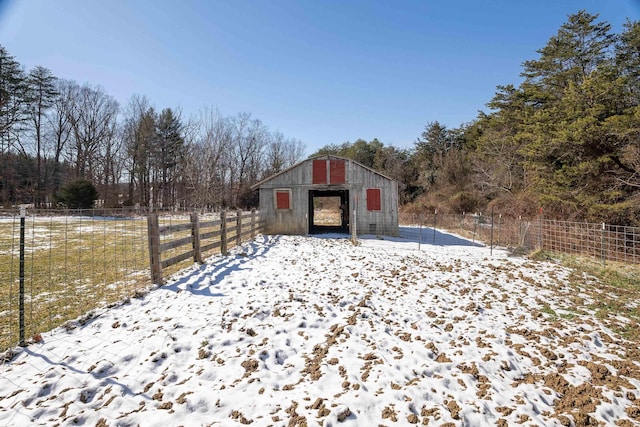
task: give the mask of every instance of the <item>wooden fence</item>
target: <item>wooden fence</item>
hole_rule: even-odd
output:
[[[148,237],[151,277],[152,283],[163,284],[163,270],[182,261],[191,259],[198,263],[203,263],[203,253],[218,249],[221,254],[226,255],[231,247],[241,245],[243,241],[252,240],[262,228],[262,222],[254,210],[246,214],[239,210],[230,215],[227,211],[221,211],[219,219],[201,221],[196,212],[190,214],[188,221],[167,225],[161,225],[159,214],[148,214]]]
[[[0,364],[3,359],[3,352],[11,347],[33,342],[35,336],[75,319],[80,319],[94,309],[111,305],[130,297],[145,294],[152,282],[159,284],[163,282],[163,275],[168,276],[194,261],[199,262],[216,253],[227,254],[230,248],[256,236],[263,228],[259,212],[186,213],[174,212],[146,212],[119,209],[110,211],[100,210],[33,210],[0,214]]]

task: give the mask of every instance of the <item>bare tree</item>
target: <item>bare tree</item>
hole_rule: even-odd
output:
[[[100,148],[116,137],[116,129],[118,108],[118,103],[100,87],[92,87],[88,85],[84,85],[78,88],[71,101],[70,118],[73,144],[70,148],[70,156],[73,162],[76,176],[93,180],[96,176],[96,162]]]
[[[241,113],[232,119],[233,127],[233,144],[231,178],[231,196],[230,204],[234,206],[246,206],[250,204],[255,204],[250,189],[251,184],[257,181],[263,164],[263,159],[264,149],[268,142],[269,134],[265,125],[259,119],[252,119],[250,113]]]
[[[56,91],[57,95],[53,100],[50,111],[47,116],[47,127],[48,135],[44,149],[46,157],[53,159],[53,163],[50,176],[45,175],[46,190],[50,201],[61,185],[61,178],[62,166],[61,161],[63,152],[66,148],[71,136],[71,112],[73,104],[73,98],[77,90],[77,86],[74,82],[66,80],[58,80],[56,86]]]
[[[99,178],[98,182],[101,186],[101,193],[103,197],[103,202],[105,207],[114,207],[118,206],[120,202],[119,193],[119,185],[121,181],[126,162],[126,150],[122,136],[122,129],[120,126],[113,138],[106,139],[99,147],[96,159],[96,174]]]
[[[304,148],[301,142],[295,139],[287,139],[281,132],[277,131],[272,133],[266,148],[265,157],[266,164],[264,165],[263,178],[282,171],[292,166],[302,159]]]
[[[189,203],[200,206],[219,207],[223,205],[226,186],[230,179],[231,171],[230,163],[233,138],[233,129],[231,121],[223,116],[215,109],[204,109],[195,123],[195,136],[186,155],[186,164],[184,169],[185,181]]]
[[[293,138],[289,138],[285,140],[285,160],[284,167],[285,169],[290,167],[301,161],[303,158],[305,150],[305,146],[300,140]]]

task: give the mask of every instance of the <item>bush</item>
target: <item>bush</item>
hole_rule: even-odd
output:
[[[92,208],[95,201],[98,197],[98,192],[93,183],[85,179],[79,179],[64,186],[60,191],[57,197],[57,203],[72,209],[88,209]]]
[[[458,214],[468,212],[473,212],[477,210],[480,204],[476,195],[470,192],[466,191],[462,191],[457,193],[456,193],[448,200],[448,204],[450,211]]]
[[[631,226],[640,226],[640,197],[633,197],[622,202],[613,204],[596,203],[587,207],[587,220],[594,222],[605,222],[611,224],[617,224]]]
[[[486,208],[487,211],[494,209],[495,213],[499,213],[503,215],[515,218],[520,216],[529,218],[538,216],[541,203],[533,194],[525,192],[512,194],[510,193],[504,193],[493,199]],[[550,217],[553,217],[554,212],[549,205],[545,205],[545,214]]]

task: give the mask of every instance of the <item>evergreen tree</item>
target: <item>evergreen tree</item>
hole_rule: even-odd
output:
[[[448,129],[437,121],[434,121],[427,124],[420,138],[416,141],[415,146],[416,155],[421,181],[425,187],[431,186],[435,184],[440,170],[442,169],[445,155],[454,145],[451,135]]]
[[[620,77],[623,81],[625,89],[624,104],[624,108],[634,107],[640,105],[640,21],[632,22],[628,20],[624,25],[624,30],[618,39],[615,50],[615,65]]]
[[[153,108],[149,108],[148,110],[143,112],[135,126],[134,143],[132,154],[134,159],[134,176],[137,180],[139,192],[139,202],[141,206],[148,206],[153,197],[151,188],[153,183],[152,170],[152,154],[155,150],[158,137],[156,123],[157,116]]]
[[[19,131],[19,126],[24,119],[25,99],[26,84],[24,74],[19,63],[7,51],[4,47],[0,45],[0,188],[0,204],[14,200],[14,196],[9,191],[18,184],[13,181],[16,172],[11,167],[7,156],[17,145],[17,135]]]
[[[0,149],[0,153],[4,153],[8,151],[12,148],[12,134],[18,130],[14,127],[24,119],[25,106],[26,96],[26,79],[19,63],[8,53],[4,47],[0,46]]]
[[[166,108],[160,114],[157,121],[157,131],[158,135],[156,151],[156,162],[159,169],[160,178],[159,189],[162,206],[173,206],[175,202],[175,185],[177,177],[178,167],[184,158],[185,141],[183,135],[183,126],[179,118],[172,109]]]
[[[539,52],[539,58],[524,62],[522,75],[525,79],[520,86],[498,86],[496,94],[488,104],[490,114],[481,113],[472,124],[461,129],[461,142],[437,122],[429,122],[416,145],[415,158],[423,175],[422,185],[432,187],[426,195],[453,208],[452,201],[464,193],[451,183],[464,178],[469,159],[473,161],[475,194],[467,194],[467,201],[490,202],[502,211],[520,215],[534,214],[541,205],[547,214],[564,218],[637,224],[640,212],[640,30],[637,22],[627,22],[623,33],[618,36],[610,32],[611,26],[605,22],[598,22],[597,16],[582,11],[570,16],[568,20]],[[451,142],[462,151],[450,150]],[[449,155],[457,151],[462,156]]]
[[[473,138],[474,142],[473,165],[475,186],[487,199],[491,200],[504,211],[517,215],[524,214],[526,208],[519,203],[520,193],[528,191],[524,166],[524,157],[521,152],[526,139],[522,131],[524,122],[530,109],[526,104],[523,92],[512,85],[498,86],[498,90],[494,98],[486,105],[494,111],[488,115],[482,113],[469,131],[475,134]]]
[[[327,154],[352,159],[365,166],[371,168],[375,168],[375,160],[377,155],[380,150],[384,149],[384,144],[376,138],[368,142],[366,140],[359,138],[354,143],[346,142],[340,145],[336,145],[334,144],[323,147],[309,157]]]
[[[88,209],[92,208],[99,193],[91,181],[84,179],[78,179],[66,185],[62,188],[58,197],[57,202],[62,205],[71,209]]]
[[[56,86],[56,78],[52,75],[51,71],[43,67],[37,66],[27,75],[27,91],[28,113],[30,126],[33,133],[33,140],[36,157],[36,176],[35,203],[39,205],[43,200],[43,188],[44,180],[42,164],[42,160],[44,148],[43,134],[46,121],[46,113],[52,106],[57,95]]]
[[[597,16],[581,11],[570,18],[539,52],[540,59],[525,62],[523,92],[529,109],[524,119],[525,124],[518,135],[525,143],[521,151],[527,159],[525,167],[540,195],[540,201],[548,209],[564,216],[580,215],[593,204],[607,202],[606,198],[613,194],[599,198],[594,194],[602,194],[610,190],[610,182],[602,176],[611,166],[611,146],[602,127],[605,120],[616,112],[612,96],[616,91],[614,86],[615,76],[609,72],[611,64],[611,54],[615,37],[610,31],[610,25],[605,22],[595,22]]]
[[[570,84],[579,85],[598,67],[608,61],[608,54],[616,37],[610,33],[611,25],[605,22],[595,22],[598,16],[589,14],[583,10],[569,16],[567,23],[563,24],[557,34],[551,37],[546,46],[538,51],[540,59],[525,62],[522,76],[526,78],[526,84],[536,87],[547,95],[560,100]]]

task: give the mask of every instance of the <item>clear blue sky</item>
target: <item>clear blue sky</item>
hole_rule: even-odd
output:
[[[640,20],[640,0],[460,0],[456,1],[270,0],[203,0],[199,1],[131,0],[0,0],[0,43],[28,70],[37,65],[47,67],[58,77],[101,86],[124,106],[133,94],[146,95],[157,108],[180,107],[187,118],[205,107],[218,108],[225,116],[247,111],[273,129],[304,142],[308,155],[326,144],[377,138],[387,145],[411,148],[428,122],[436,120],[451,128],[473,120],[495,93],[496,85],[519,84],[522,62],[539,57],[537,53],[573,12],[583,9],[612,24],[614,32],[619,33],[626,19]]]

